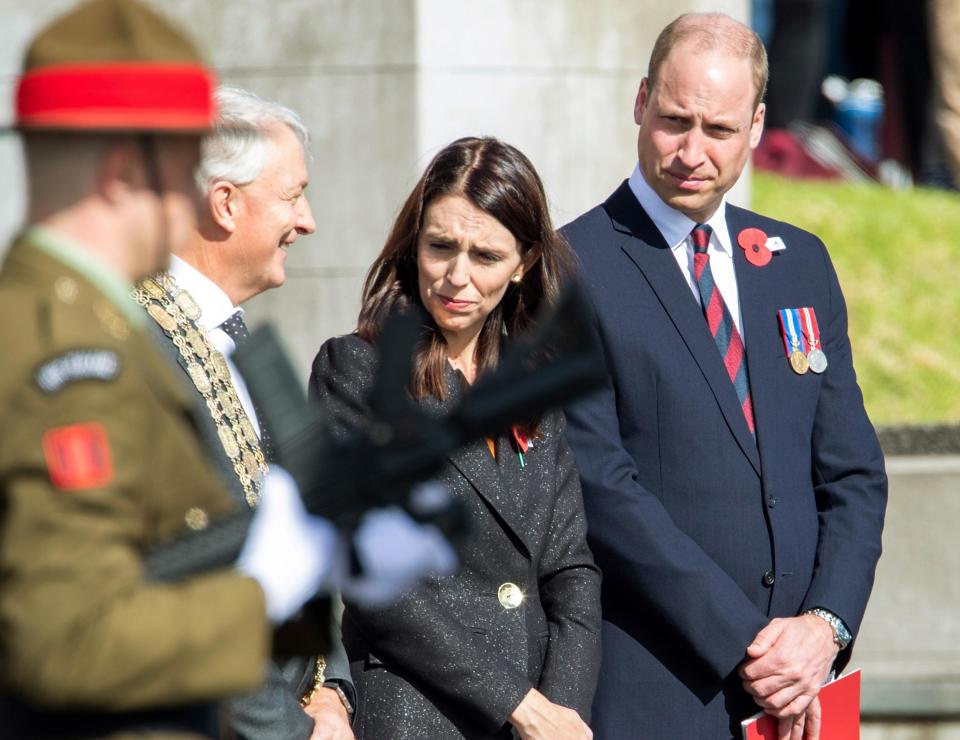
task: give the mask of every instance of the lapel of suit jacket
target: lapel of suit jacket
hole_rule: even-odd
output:
[[[757,433],[757,443],[762,455],[764,450],[777,449],[778,428],[783,420],[783,399],[777,395],[782,392],[782,383],[777,380],[787,359],[783,353],[777,322],[777,310],[781,306],[783,281],[791,279],[787,252],[775,254],[771,262],[762,267],[753,266],[746,258],[745,251],[737,246],[737,235],[742,229],[757,226],[748,210],[727,206],[727,224],[734,251],[734,261],[738,287],[746,357]],[[776,345],[768,349],[770,336],[776,336]]]
[[[530,549],[524,534],[522,509],[519,491],[504,485],[497,463],[491,455],[486,440],[477,440],[449,456],[450,462],[468,481],[478,493],[497,513],[529,553]],[[497,444],[498,455],[503,453],[503,445]]]
[[[702,312],[687,283],[678,269],[674,256],[657,228],[637,201],[628,185],[625,181],[604,204],[604,208],[613,221],[614,228],[624,234],[622,249],[640,270],[676,328],[711,389],[730,430],[744,454],[760,476],[760,459],[756,443],[748,428],[734,388]]]
[[[529,554],[530,549],[524,535],[521,493],[518,487],[509,487],[504,485],[497,462],[491,455],[485,439],[472,442],[447,456],[450,462],[506,524]],[[445,373],[449,395],[443,403],[430,399],[424,399],[423,404],[442,412],[448,412],[460,399],[464,391],[466,382],[460,373],[448,365]],[[503,445],[496,443],[498,455],[503,453]]]

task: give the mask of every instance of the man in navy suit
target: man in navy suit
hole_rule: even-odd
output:
[[[780,719],[781,738],[819,736],[819,686],[846,662],[872,586],[886,503],[885,463],[853,372],[844,300],[826,249],[815,235],[728,204],[724,196],[737,181],[762,132],[767,66],[763,45],[749,28],[724,15],[694,14],[679,17],[659,35],[633,111],[639,129],[637,169],[608,199],[564,228],[582,263],[582,278],[593,301],[593,322],[611,374],[606,389],[568,408],[568,432],[582,477],[591,546],[604,572],[601,678],[593,709],[596,738],[727,738],[740,735],[739,722],[761,708]]]

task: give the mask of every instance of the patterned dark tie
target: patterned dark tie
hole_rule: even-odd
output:
[[[714,281],[709,261],[708,247],[713,229],[708,225],[698,224],[691,233],[694,249],[694,273],[702,304],[703,311],[727,371],[729,377],[734,386],[750,433],[755,435],[755,425],[743,342],[730,313]]]
[[[220,328],[232,338],[238,348],[249,338],[250,334],[243,318],[242,313],[238,310],[220,324]]]
[[[243,346],[250,337],[250,333],[243,319],[242,312],[238,310],[220,324],[220,328],[233,339],[237,348]],[[269,436],[261,420],[263,418],[260,410],[255,403],[253,411],[257,414],[261,448],[268,463],[273,459],[273,447]]]

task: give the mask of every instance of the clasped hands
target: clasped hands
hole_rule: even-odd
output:
[[[321,688],[312,696],[310,703],[303,709],[314,722],[314,726],[309,740],[354,740],[355,736],[351,729],[350,718],[344,706],[334,690],[327,688]]]
[[[820,689],[827,679],[838,652],[831,626],[824,620],[814,614],[804,614],[796,617],[774,619],[758,633],[747,650],[747,657],[738,669],[744,688],[767,713],[779,719],[778,740],[818,740],[820,729],[820,705],[817,697]]]

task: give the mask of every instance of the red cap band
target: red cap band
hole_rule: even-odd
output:
[[[137,131],[201,132],[211,128],[215,112],[212,100],[213,80],[205,67],[192,64],[125,62],[100,64],[75,64],[44,67],[30,71],[21,78],[17,94],[16,127],[26,129],[132,130]]]

